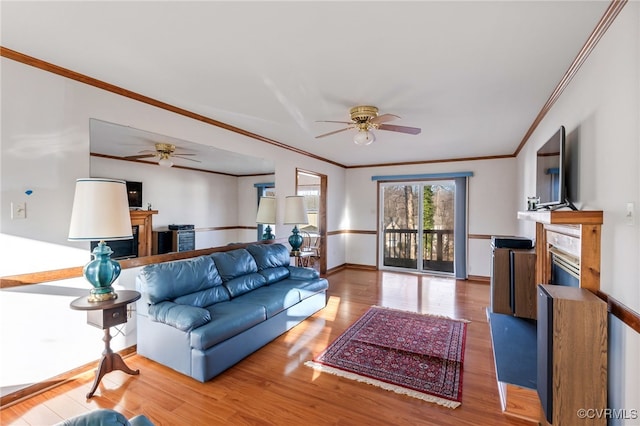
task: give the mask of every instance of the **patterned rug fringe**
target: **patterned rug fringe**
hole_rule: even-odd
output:
[[[452,318],[444,315],[440,315],[428,313],[424,313],[412,311],[403,310],[394,308],[384,307],[385,306],[372,305],[373,308],[375,308],[394,311],[406,313],[416,314],[433,317],[434,318],[438,318],[447,319],[452,321],[456,321],[464,323],[471,323],[471,320],[464,319]]]
[[[462,404],[459,402],[453,401],[402,387],[378,380],[345,371],[325,365],[311,361],[307,361],[303,364],[318,371],[327,373],[368,384],[382,388],[400,394],[405,395],[440,405],[445,407],[454,409]]]

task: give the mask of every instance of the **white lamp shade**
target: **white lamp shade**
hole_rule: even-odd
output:
[[[81,178],[76,180],[76,186],[68,239],[72,241],[90,240],[92,241],[133,239],[125,181],[103,178]]]
[[[276,224],[276,197],[260,197],[259,205],[256,219],[256,223],[261,224]]]
[[[306,211],[304,203],[304,196],[287,196],[285,200],[285,209],[284,224],[294,225],[301,224],[308,224],[308,220]]]

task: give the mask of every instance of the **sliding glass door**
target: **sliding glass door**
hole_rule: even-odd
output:
[[[380,183],[380,251],[380,263],[383,269],[401,269],[421,272],[454,273],[455,250],[454,237],[456,212],[455,194],[456,186],[453,180],[398,183]]]

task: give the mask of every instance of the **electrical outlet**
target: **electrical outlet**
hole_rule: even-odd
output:
[[[26,217],[26,202],[15,202],[17,203],[12,202],[11,205],[11,218],[14,219],[25,219]]]
[[[627,225],[632,226],[635,224],[635,210],[634,203],[632,202],[628,202],[626,208],[626,213],[625,217],[626,223]]]

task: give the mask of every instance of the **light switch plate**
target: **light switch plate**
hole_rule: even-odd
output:
[[[626,213],[625,217],[626,223],[627,225],[632,226],[635,224],[635,207],[633,202],[628,202],[626,208]]]
[[[14,219],[25,219],[26,217],[26,202],[12,202],[11,205],[11,218]]]

